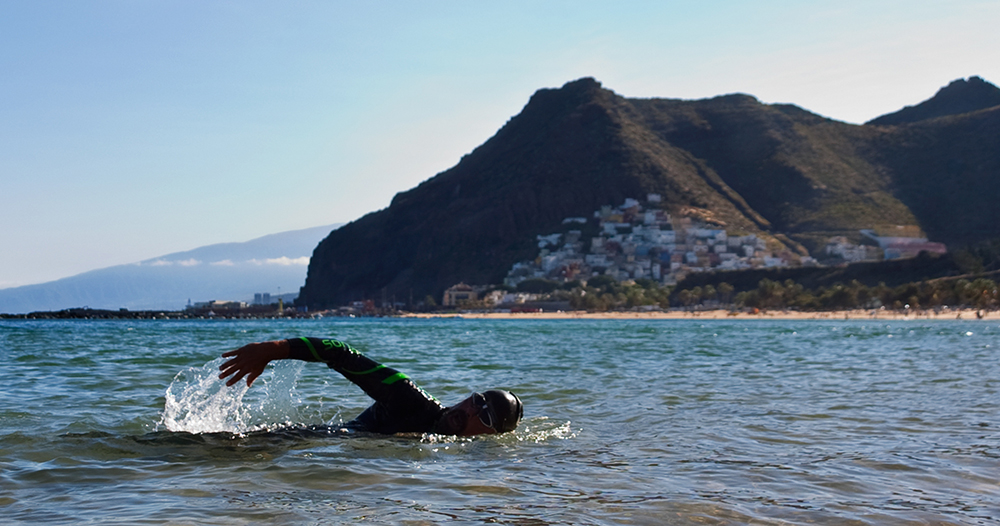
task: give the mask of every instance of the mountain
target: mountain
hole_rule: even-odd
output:
[[[364,298],[420,300],[460,281],[473,284],[500,283],[513,263],[537,256],[536,236],[564,230],[563,218],[590,217],[603,205],[619,205],[627,198],[644,198],[649,192],[662,195],[662,207],[675,215],[698,217],[736,232],[753,233],[801,253],[820,250],[831,235],[858,236],[858,229],[889,225],[918,225],[934,240],[954,246],[1000,235],[1000,107],[983,108],[978,93],[997,89],[970,79],[971,89],[945,89],[949,112],[971,107],[974,111],[914,121],[905,125],[855,125],[824,118],[790,104],[765,104],[750,95],[736,94],[701,100],[628,99],[606,89],[594,79],[584,78],[555,89],[541,89],[493,136],[450,169],[395,197],[389,207],[365,216],[331,233],[315,250],[299,302],[320,309]],[[935,103],[924,115],[942,111]]]
[[[154,258],[136,263],[105,268],[50,282],[0,290],[0,312],[15,314],[37,311],[50,311],[87,306],[95,309],[176,310],[184,308],[188,301],[227,300],[251,301],[255,292],[288,293],[296,291],[304,281],[310,253],[321,239],[340,225],[330,225],[268,235],[245,242],[216,244]]]
[[[894,125],[907,124],[947,116],[963,114],[994,107],[1000,105],[1000,89],[977,76],[973,76],[967,79],[959,79],[940,89],[934,97],[915,106],[908,106],[899,111],[876,118],[866,123],[873,125]]]
[[[889,179],[891,184],[887,189],[909,208],[922,228],[932,240],[946,243],[952,249],[1000,237],[1000,125],[1000,105],[987,109],[881,129],[869,140],[867,154]]]

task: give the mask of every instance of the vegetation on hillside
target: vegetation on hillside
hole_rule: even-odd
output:
[[[809,290],[791,280],[787,280],[783,283],[766,279],[761,281],[756,289],[739,293],[734,296],[730,305],[724,304],[715,289],[710,286],[681,290],[676,297],[687,307],[698,306],[724,305],[739,308],[815,311],[844,310],[885,308],[895,310],[939,308],[943,306],[992,310],[998,307],[997,283],[993,279],[979,278],[978,279],[936,280],[889,287],[884,284],[869,287],[857,281]]]

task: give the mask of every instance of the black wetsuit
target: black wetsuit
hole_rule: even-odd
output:
[[[446,408],[439,401],[412,382],[406,375],[372,360],[359,353],[347,344],[336,340],[303,337],[289,340],[291,351],[289,358],[313,362],[323,362],[357,385],[376,402],[343,427],[375,433],[391,434],[407,432],[431,432]]]

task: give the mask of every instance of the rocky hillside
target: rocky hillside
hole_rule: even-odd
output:
[[[767,105],[748,95],[729,95],[704,100],[628,99],[587,78],[535,93],[522,111],[454,167],[397,196],[387,209],[372,213],[331,233],[315,250],[299,302],[318,309],[364,298],[421,299],[459,281],[476,284],[499,283],[514,262],[535,257],[535,236],[559,230],[564,217],[590,216],[603,205],[620,205],[626,198],[658,193],[671,214],[694,215],[733,230],[771,237],[800,252],[818,249],[831,235],[856,235],[858,229],[891,224],[918,224],[933,240],[955,245],[1000,236],[1000,107],[987,107],[991,85],[975,77],[953,83],[924,104],[895,113],[898,124],[877,119],[862,127],[827,119],[792,105]]]

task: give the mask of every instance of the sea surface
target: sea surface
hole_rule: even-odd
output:
[[[319,319],[232,321],[0,321],[0,524],[519,524],[1000,524],[1000,326],[994,321],[900,321]],[[483,437],[322,435],[294,431],[306,424],[334,424],[351,419],[370,403],[360,390],[321,364],[285,361],[271,368],[253,387],[225,388],[216,378],[221,353],[249,342],[307,335],[343,339],[371,357],[403,371],[448,405],[476,390],[498,387],[514,390],[525,402],[525,418],[515,433]]]

